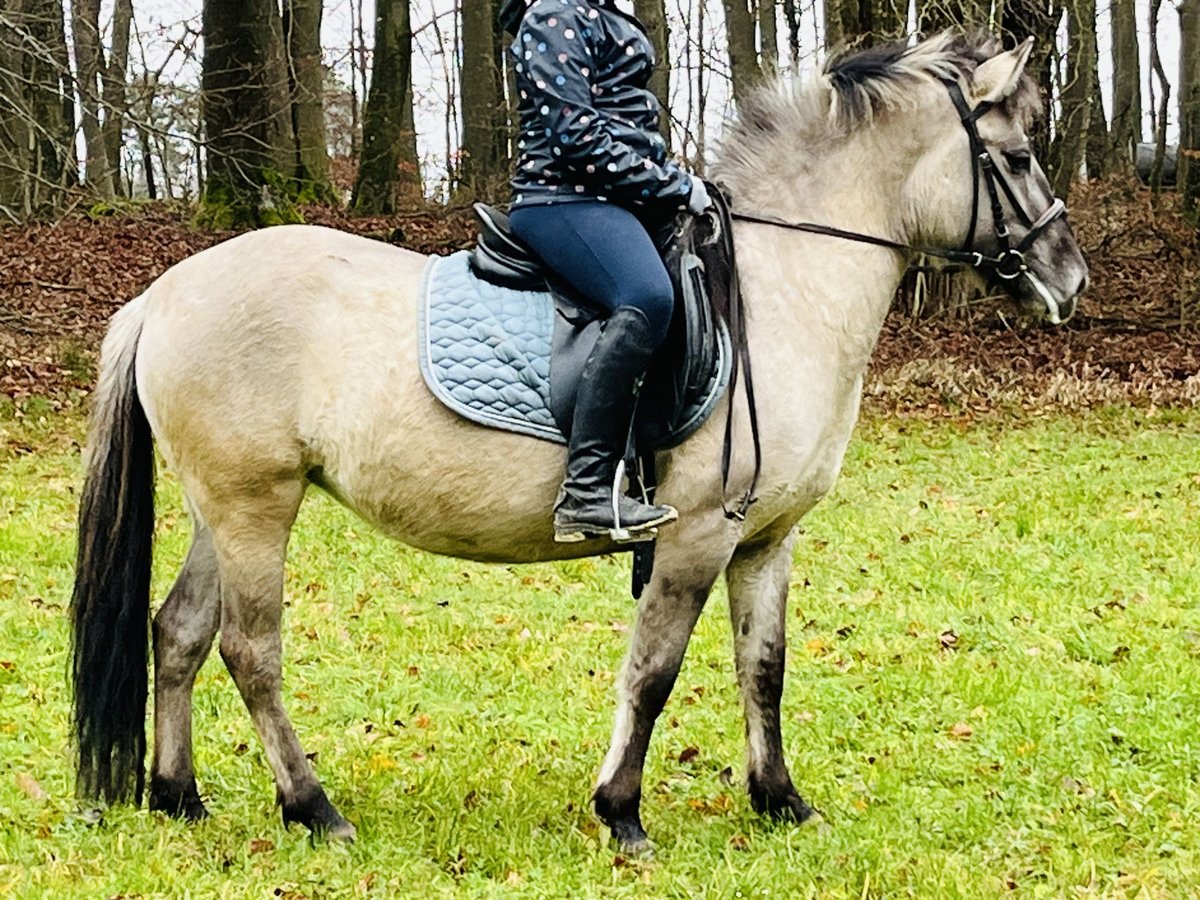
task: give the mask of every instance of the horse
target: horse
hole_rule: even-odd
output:
[[[416,358],[418,284],[426,256],[319,226],[285,226],[241,235],[176,264],[114,315],[103,343],[81,503],[72,620],[73,731],[79,796],[104,802],[142,801],[149,644],[153,646],[154,736],[148,806],[192,821],[208,814],[197,788],[192,753],[192,692],[195,678],[219,631],[219,649],[266,750],[284,820],[334,838],[353,839],[356,830],[331,803],[308,761],[281,701],[281,617],[286,546],[306,488],[317,486],[393,538],[433,553],[503,563],[557,560],[613,552],[606,539],[564,545],[553,540],[551,512],[565,457],[562,446],[471,423],[442,407],[422,382]],[[864,374],[891,300],[917,249],[976,264],[1024,310],[1056,322],[1069,318],[1087,281],[1086,263],[1025,135],[1039,99],[1024,70],[1031,43],[1004,52],[993,42],[948,35],[844,55],[807,80],[776,77],[744,100],[720,147],[714,174],[733,200],[733,236],[746,314],[744,337],[753,360],[761,468],[755,500],[743,517],[727,515],[722,463],[725,412],[733,414],[729,491],[749,486],[755,467],[746,390],[727,391],[714,417],[678,447],[658,453],[659,499],[678,508],[679,520],[660,532],[652,579],[640,599],[622,672],[611,743],[596,780],[593,807],[624,853],[651,847],[639,814],[643,766],[654,724],[671,691],[691,634],[716,579],[726,578],[739,688],[744,706],[748,793],[756,812],[801,823],[818,818],[794,785],[783,755],[780,708],[786,646],[785,611],[798,522],[835,484],[859,409]],[[155,442],[182,485],[194,535],[185,561],[148,634]]]

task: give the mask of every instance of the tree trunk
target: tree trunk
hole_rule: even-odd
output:
[[[1090,109],[1085,151],[1087,178],[1092,179],[1099,179],[1111,173],[1114,168],[1114,161],[1111,154],[1111,140],[1105,116],[1102,93],[1099,77],[1098,41],[1095,29],[1096,19],[1094,14],[1090,22],[1084,22],[1080,25],[1091,32],[1091,39],[1087,48],[1090,53],[1085,62],[1090,70]]]
[[[11,220],[51,212],[63,199],[64,191],[74,176],[74,126],[65,116],[74,106],[61,0],[21,0],[8,6],[0,23],[0,205]]]
[[[726,31],[733,95],[736,102],[741,100],[760,78],[762,73],[758,63],[756,41],[755,20],[745,0],[722,0],[725,16]]]
[[[797,72],[799,61],[799,50],[800,42],[799,37],[802,20],[801,11],[796,0],[782,0],[783,13],[787,30],[788,60],[788,66],[793,73]]]
[[[395,210],[399,166],[404,138],[405,99],[410,96],[411,45],[412,41],[408,0],[378,0],[376,5],[375,44],[369,91],[364,115],[362,155],[353,195],[352,208],[359,213],[387,213]]]
[[[1166,154],[1166,130],[1171,86],[1162,65],[1158,47],[1158,34],[1157,29],[1161,0],[1151,0],[1149,10],[1149,44],[1151,69],[1160,86],[1161,96],[1157,113],[1154,118],[1155,149],[1149,182],[1153,193],[1157,195],[1161,191],[1163,176],[1163,167]],[[1150,91],[1153,106],[1153,84]]]
[[[291,202],[294,156],[281,18],[276,0],[204,0],[202,15],[205,49],[202,67],[202,93],[206,139],[207,175],[200,219],[213,227],[228,228],[247,224],[260,226],[300,220]]]
[[[670,52],[670,37],[665,0],[635,0],[634,4],[635,14],[645,27],[655,52],[657,64],[648,86],[657,99],[661,108],[661,114],[659,124],[661,133],[670,147],[671,131],[669,74],[671,69]]]
[[[1061,109],[1050,159],[1050,179],[1056,195],[1066,199],[1083,160],[1090,119],[1093,79],[1097,76],[1091,62],[1094,58],[1095,29],[1095,0],[1070,0],[1067,6],[1068,24],[1068,50],[1064,64],[1068,74],[1061,93]]]
[[[1053,84],[1052,58],[1056,43],[1056,34],[1063,7],[1056,1],[1048,4],[1042,0],[1007,0],[1002,11],[1001,32],[1005,46],[1013,47],[1031,36],[1036,39],[1025,71],[1038,82],[1044,103],[1043,115],[1033,124],[1029,137],[1035,148],[1035,154],[1045,156],[1049,142],[1052,107],[1050,100]]]
[[[286,41],[289,85],[291,96],[291,121],[295,152],[294,171],[300,198],[333,203],[335,196],[329,177],[329,165],[324,110],[324,69],[322,63],[320,37],[322,14],[322,0],[285,0],[283,8],[283,28]]]
[[[115,196],[110,163],[102,129],[100,112],[102,97],[99,86],[100,75],[104,68],[99,29],[100,0],[75,0],[72,4],[72,26],[78,89],[85,149],[83,180],[96,195],[104,200]]]
[[[1181,45],[1180,50],[1179,75],[1180,86],[1179,107],[1180,138],[1177,183],[1182,194],[1184,215],[1193,226],[1200,227],[1200,0],[1182,0],[1179,6]]]
[[[902,0],[826,0],[825,10],[826,48],[852,45],[867,46],[895,40],[903,36],[907,27],[907,3]]]
[[[776,0],[757,0],[757,12],[760,48],[760,69],[765,74],[773,74],[779,70],[778,30],[777,25],[777,7]]]
[[[495,50],[495,10],[493,0],[468,0],[463,4],[461,41],[462,53],[461,88],[462,134],[460,148],[459,191],[465,193],[464,199],[483,198],[497,192],[501,185],[507,182],[508,174],[504,166],[501,142],[507,138],[497,127],[497,112],[506,108],[498,56]]]
[[[122,188],[120,176],[122,165],[123,127],[128,108],[127,73],[130,38],[133,15],[132,0],[115,0],[111,41],[108,59],[101,76],[104,118],[102,126],[103,141],[111,177],[114,194],[128,194]]]
[[[932,35],[948,28],[982,29],[990,30],[991,24],[990,13],[991,3],[986,0],[924,0],[918,4],[918,30],[926,35]]]
[[[407,66],[409,74],[401,107],[401,138],[399,148],[399,160],[396,185],[396,190],[403,199],[414,202],[421,200],[424,196],[423,183],[414,114],[414,99],[412,85],[411,65]]]
[[[1112,146],[1111,157],[1115,168],[1120,171],[1132,171],[1135,146],[1141,139],[1140,62],[1136,23],[1135,0],[1113,0],[1110,9],[1110,21],[1112,32],[1113,104],[1112,125],[1110,133]]]
[[[824,41],[826,50],[833,51],[845,45],[847,41],[847,35],[843,24],[844,18],[843,7],[851,5],[857,6],[857,0],[824,0],[823,9],[823,19]]]

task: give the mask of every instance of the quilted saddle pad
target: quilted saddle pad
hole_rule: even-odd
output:
[[[549,374],[555,310],[550,292],[517,291],[477,279],[469,269],[469,251],[461,251],[446,257],[432,257],[423,272],[420,292],[419,355],[421,372],[432,393],[451,410],[477,423],[560,443],[567,443],[550,412]]]
[[[436,397],[454,412],[476,423],[563,444],[567,442],[550,409],[550,372],[556,312],[551,293],[508,289],[477,278],[469,268],[470,251],[461,251],[446,257],[431,257],[421,277],[419,312],[419,361],[424,381]],[[711,414],[727,383],[732,355],[728,335],[721,327],[718,363],[705,394],[683,410],[671,447],[695,431]]]

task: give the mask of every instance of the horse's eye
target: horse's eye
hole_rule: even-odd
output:
[[[1031,153],[1027,150],[1016,150],[1012,151],[1002,151],[1003,156],[1011,171],[1015,174],[1026,174],[1030,171],[1031,163]]]

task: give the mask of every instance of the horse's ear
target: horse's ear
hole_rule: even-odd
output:
[[[1030,36],[1021,44],[1009,51],[1000,54],[980,64],[975,71],[971,80],[971,98],[976,103],[1000,103],[1015,91],[1031,52],[1034,39]]]

